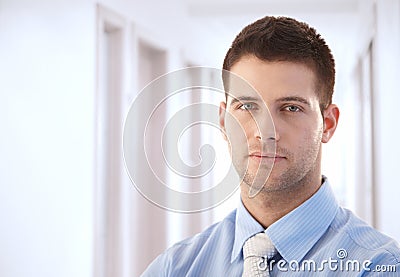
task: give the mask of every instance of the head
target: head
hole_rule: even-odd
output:
[[[316,91],[320,104],[321,112],[331,104],[335,80],[335,63],[331,52],[324,39],[317,33],[315,29],[302,22],[286,17],[277,17],[267,16],[245,27],[237,36],[233,42],[225,57],[223,65],[224,70],[230,71],[233,65],[237,63],[242,57],[252,55],[263,61],[287,61],[304,64],[310,68],[316,76]],[[228,91],[226,79],[223,81]]]
[[[332,97],[335,77],[334,60],[330,50],[319,34],[306,24],[287,17],[265,17],[244,28],[235,39],[226,55],[223,66],[225,72],[223,76],[226,93],[226,102],[221,103],[220,112],[220,123],[225,132],[225,138],[229,142],[233,162],[243,183],[250,187],[256,186],[266,192],[292,190],[310,183],[319,187],[321,178],[320,166],[321,162],[321,144],[329,141],[336,128],[339,115],[338,107],[332,104]],[[255,90],[259,97],[248,94],[246,89],[238,89],[239,92],[231,93],[236,85],[228,71],[245,79]],[[237,135],[240,131],[245,135]]]

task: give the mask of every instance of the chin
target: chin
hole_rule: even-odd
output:
[[[272,173],[266,180],[259,181],[254,184],[254,179],[247,175],[243,180],[249,186],[253,186],[257,188],[261,188],[261,192],[271,192],[286,191],[296,186],[296,182],[292,181],[288,181],[286,178],[282,178],[282,175],[276,176],[275,177]]]

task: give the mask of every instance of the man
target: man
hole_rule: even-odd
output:
[[[379,274],[386,276],[398,276],[400,269],[400,250],[396,242],[368,226],[349,211],[338,206],[326,177],[321,175],[321,145],[328,142],[335,132],[339,117],[339,109],[332,102],[335,75],[334,60],[330,50],[320,35],[306,24],[286,17],[265,17],[244,28],[234,41],[224,60],[224,69],[244,79],[257,91],[258,96],[244,89],[235,89],[234,78],[225,76],[224,83],[227,92],[226,101],[220,104],[220,124],[230,148],[233,164],[240,177],[241,201],[237,209],[223,220],[197,235],[176,244],[158,257],[141,276],[309,276],[316,272],[323,276],[375,276]],[[243,136],[236,134],[242,132]]]

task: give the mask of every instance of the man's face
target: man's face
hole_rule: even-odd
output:
[[[231,68],[231,72],[240,76],[248,82],[258,93],[258,97],[245,90],[238,89],[229,96],[226,103],[221,103],[220,122],[229,143],[233,163],[239,175],[243,179],[242,183],[268,191],[284,190],[300,184],[320,178],[321,143],[323,135],[324,124],[319,106],[319,102],[316,92],[316,77],[312,70],[304,64],[283,61],[279,62],[266,62],[252,56],[244,56]],[[239,136],[239,132],[245,133]]]

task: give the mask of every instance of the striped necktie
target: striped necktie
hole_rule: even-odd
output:
[[[270,276],[269,271],[267,258],[268,260],[276,254],[276,250],[272,242],[266,233],[262,232],[255,235],[249,238],[245,243],[243,247],[244,265],[242,277],[266,277]]]

